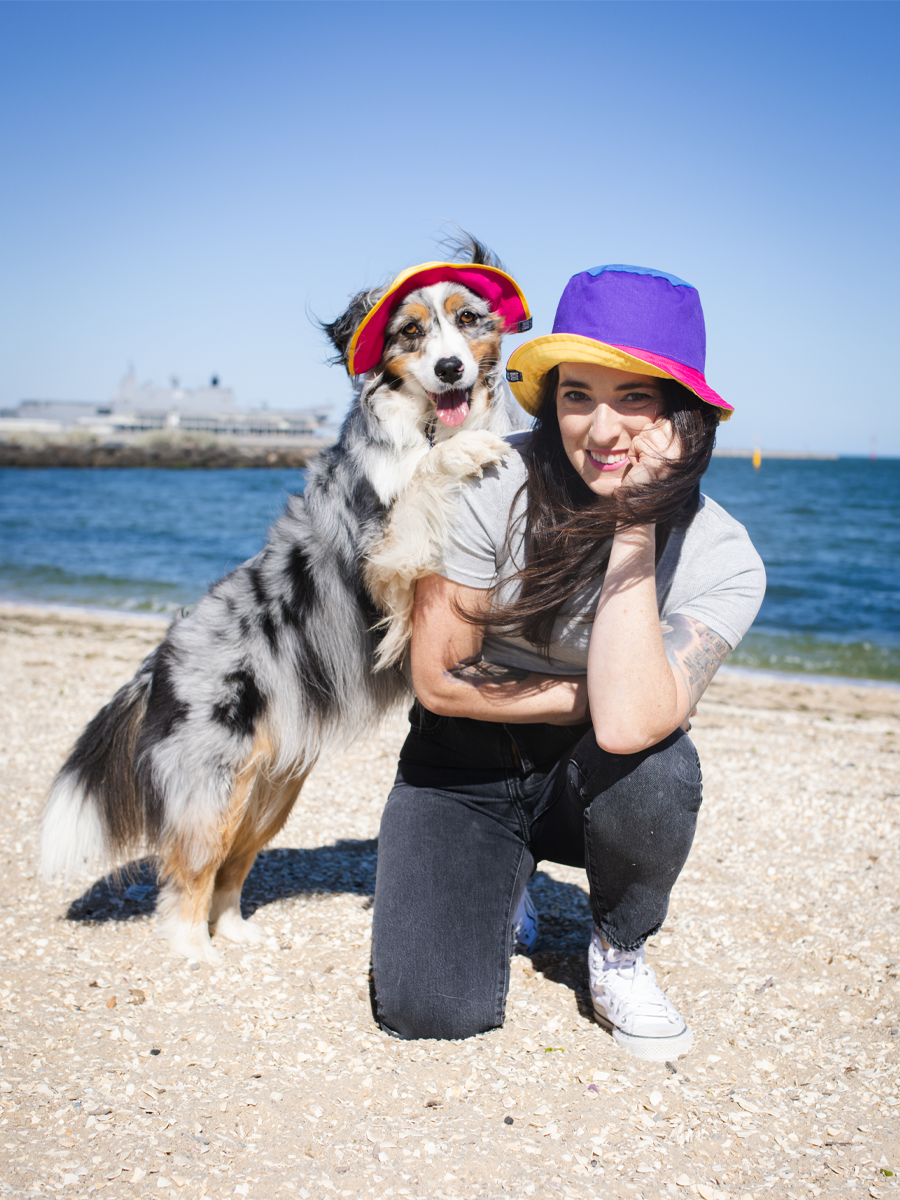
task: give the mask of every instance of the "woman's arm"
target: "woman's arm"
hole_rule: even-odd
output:
[[[615,536],[590,643],[588,667],[588,689],[591,717],[599,746],[613,754],[636,753],[660,742],[686,721],[729,650],[729,644],[701,622],[680,614],[672,614],[662,626],[658,614],[655,574],[655,526],[642,526],[619,533]]]
[[[616,532],[592,632],[588,661],[588,691],[591,717],[599,746],[613,754],[636,753],[657,744],[681,726],[686,728],[693,710],[728,651],[730,645],[701,622],[678,613],[660,625],[656,587],[656,526],[644,525]],[[649,426],[634,439],[629,455],[630,466],[624,487],[663,477],[679,448],[668,420],[664,418]]]
[[[544,675],[485,663],[481,656],[483,630],[463,620],[456,611],[457,604],[466,611],[475,611],[486,602],[487,592],[458,584],[436,574],[417,581],[411,647],[411,675],[416,695],[426,708],[440,715],[510,723],[544,722],[565,725],[587,721],[587,682],[585,677]]]

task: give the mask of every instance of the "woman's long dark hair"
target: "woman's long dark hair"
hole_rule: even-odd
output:
[[[558,366],[548,373],[527,454],[527,501],[524,519],[526,562],[513,578],[520,586],[515,600],[501,604],[495,587],[488,611],[477,614],[458,610],[470,623],[497,628],[509,635],[522,637],[547,653],[555,623],[570,597],[605,570],[615,530],[653,523],[657,526],[657,562],[672,531],[685,528],[696,514],[700,493],[699,482],[709,465],[718,425],[718,410],[672,379],[659,379],[666,406],[665,413],[681,446],[681,455],[672,462],[664,478],[618,490],[610,497],[597,497],[578,475],[565,452],[557,416]],[[511,518],[506,542],[516,540]]]

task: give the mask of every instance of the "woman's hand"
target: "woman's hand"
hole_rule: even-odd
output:
[[[665,477],[669,472],[672,461],[677,459],[681,452],[681,444],[674,431],[670,421],[665,416],[660,418],[640,431],[634,438],[628,456],[630,466],[623,483],[631,486],[649,483]]]

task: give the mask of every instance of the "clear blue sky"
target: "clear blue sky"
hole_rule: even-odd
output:
[[[335,316],[350,293],[434,255],[434,239],[453,220],[493,245],[530,297],[536,333],[549,332],[560,291],[571,273],[605,262],[626,262],[671,271],[699,287],[708,322],[708,381],[738,408],[719,443],[867,453],[875,433],[880,454],[900,454],[898,407],[898,5],[893,3],[792,3],[340,2],[325,3],[0,4],[0,219],[4,235],[0,274],[0,404],[31,398],[105,399],[131,360],[140,377],[200,384],[216,371],[246,405],[345,407],[349,389],[308,315]]]

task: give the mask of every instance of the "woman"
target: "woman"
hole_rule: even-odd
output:
[[[518,347],[506,372],[519,402],[537,419],[532,433],[512,435],[508,462],[469,487],[457,511],[442,573],[419,581],[410,663],[417,700],[381,828],[373,930],[373,967],[378,1019],[403,1038],[470,1036],[502,1024],[512,947],[529,949],[537,930],[525,885],[541,859],[586,868],[594,926],[588,959],[595,1015],[620,1045],[639,1057],[666,1061],[689,1050],[691,1033],[645,963],[644,943],[663,923],[671,890],[691,848],[701,796],[700,762],[687,734],[692,711],[721,662],[752,622],[764,594],[764,569],[742,526],[699,492],[719,422],[733,411],[705,382],[705,329],[697,291],[672,275],[633,267],[607,266],[574,275],[563,294],[552,333]]]

